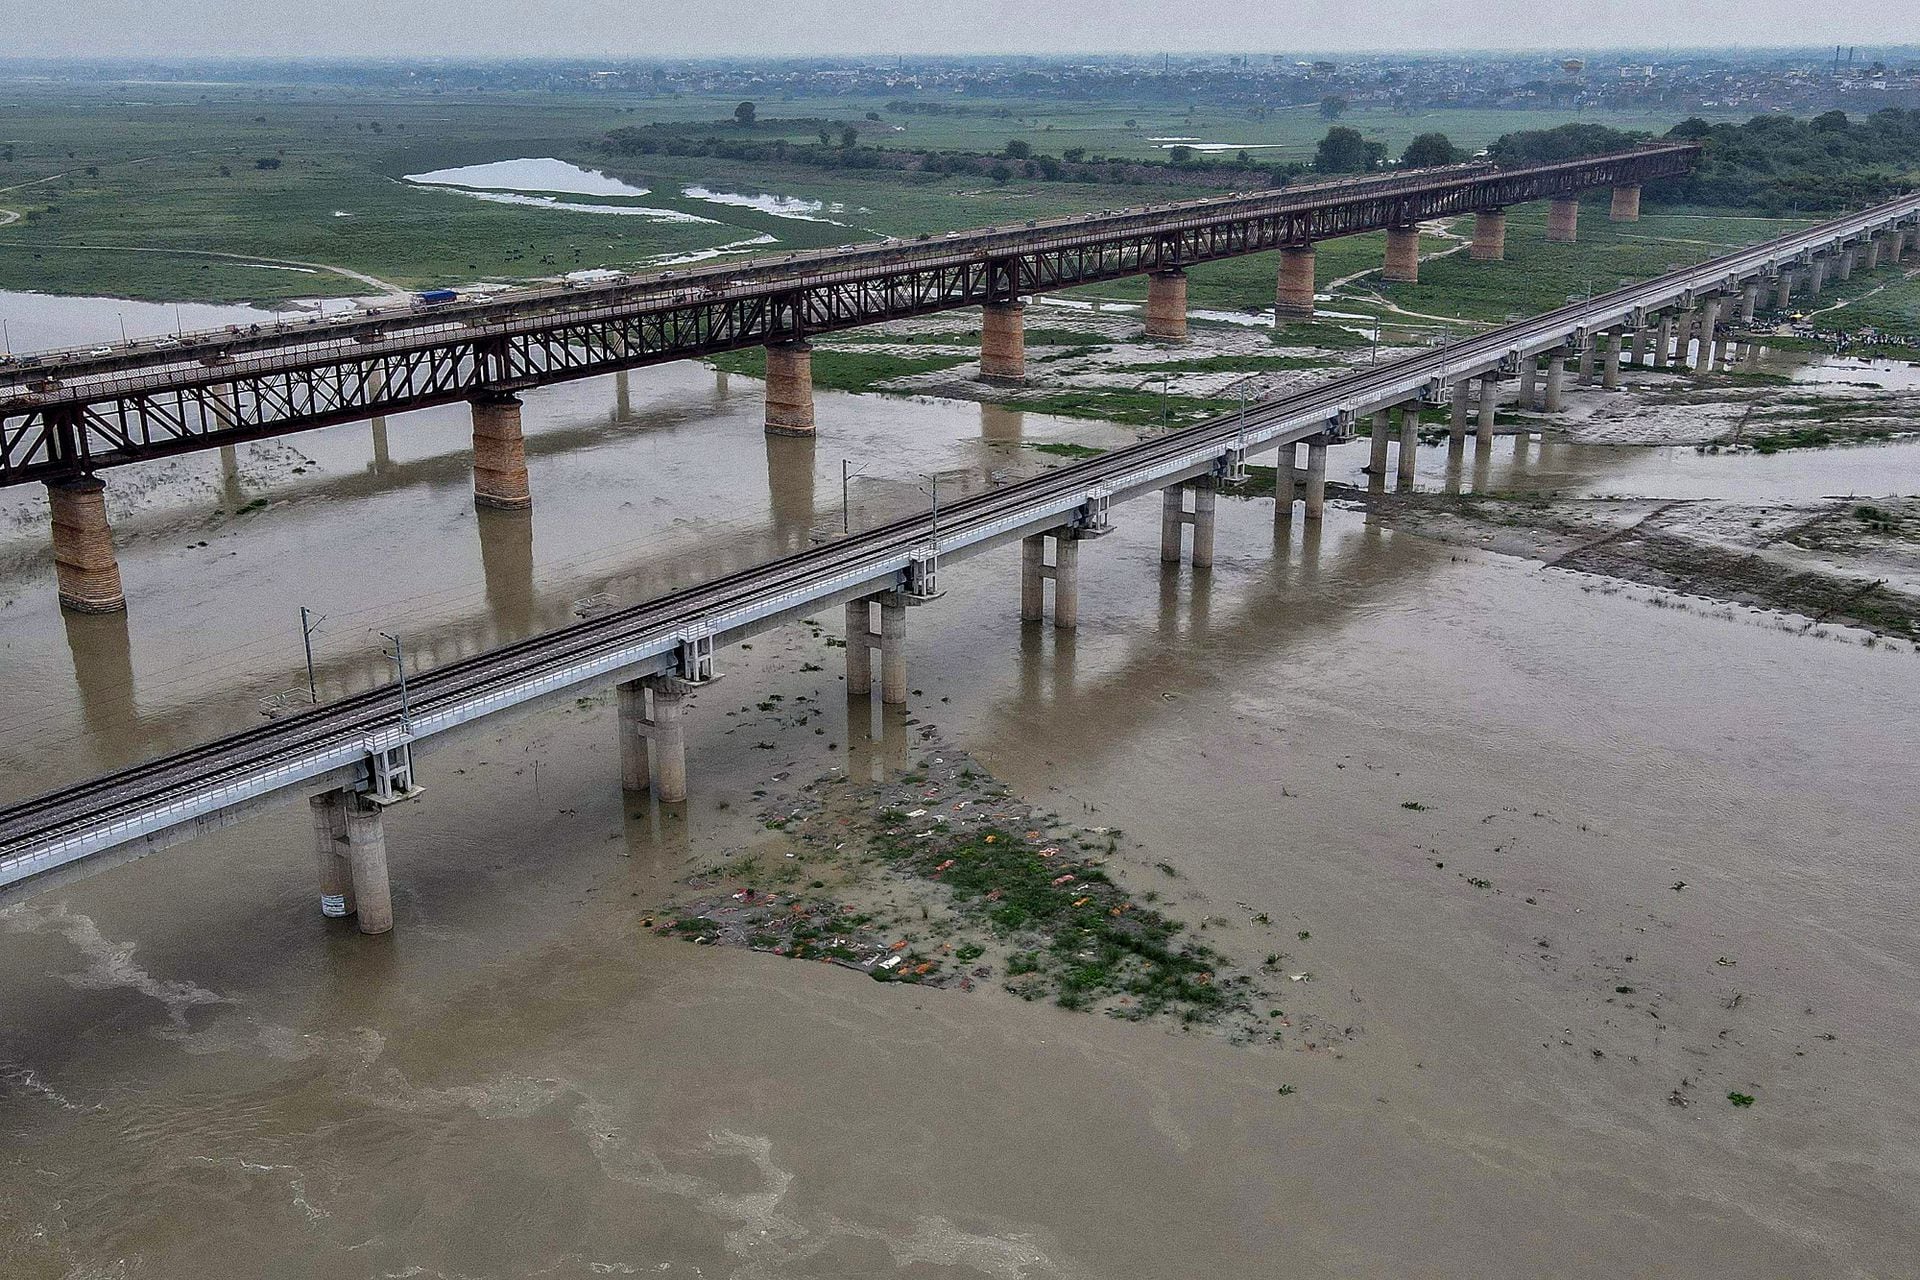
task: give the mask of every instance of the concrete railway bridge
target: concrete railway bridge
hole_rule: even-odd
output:
[[[1751,312],[1764,288],[1818,290],[1825,275],[1898,262],[1920,235],[1920,194],[1908,197],[1452,344],[1412,355],[967,499],[930,516],[911,516],[668,595],[454,662],[411,679],[409,689],[380,688],[0,809],[0,900],[27,895],[303,797],[310,801],[323,914],[356,914],[363,932],[382,933],[393,924],[382,812],[414,796],[419,760],[458,731],[497,713],[529,709],[613,686],[618,692],[623,785],[677,803],[688,794],[683,705],[688,690],[715,677],[717,656],[726,646],[834,606],[846,608],[848,694],[870,697],[877,653],[882,703],[906,701],[908,608],[936,600],[951,563],[1016,538],[1023,542],[1021,619],[1075,627],[1082,545],[1108,530],[1116,506],[1149,495],[1161,501],[1162,560],[1203,570],[1213,562],[1217,493],[1241,479],[1249,456],[1279,451],[1278,515],[1290,519],[1299,500],[1309,523],[1322,519],[1327,451],[1371,417],[1374,483],[1382,483],[1396,433],[1400,477],[1410,480],[1419,408],[1451,406],[1450,451],[1463,454],[1470,427],[1484,458],[1497,406],[1509,392],[1551,407],[1570,376],[1613,383],[1623,362],[1704,370],[1721,361],[1729,341],[1721,319]]]
[[[1507,207],[1549,199],[1548,239],[1573,242],[1582,193],[1610,188],[1612,219],[1637,219],[1641,183],[1687,172],[1699,148],[1673,144],[1513,170],[1478,164],[1308,185],[792,256],[780,260],[659,274],[606,285],[521,290],[487,300],[411,305],[259,332],[233,329],[79,352],[47,353],[0,365],[0,485],[47,484],[60,600],[71,611],[111,613],[126,606],[99,474],[113,467],[460,401],[471,403],[475,502],[488,508],[523,509],[531,504],[519,394],[542,385],[755,346],[766,347],[766,429],[772,434],[814,434],[810,336],[958,308],[982,308],[981,377],[995,381],[1024,381],[1023,297],[1139,275],[1150,279],[1144,327],[1148,338],[1175,344],[1187,338],[1186,268],[1254,253],[1277,252],[1276,319],[1308,319],[1314,307],[1314,243],[1384,229],[1386,279],[1417,279],[1419,221],[1473,213],[1473,258],[1495,262],[1503,256]]]

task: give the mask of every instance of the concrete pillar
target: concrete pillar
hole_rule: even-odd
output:
[[[1699,345],[1695,363],[1696,372],[1709,370],[1712,366],[1720,302],[1717,297],[1710,297],[1702,304]]]
[[[1890,265],[1899,266],[1911,237],[1908,229],[1896,227],[1889,231],[1886,259]]]
[[[981,341],[980,378],[985,381],[1004,383],[1020,383],[1025,381],[1024,347],[1024,304],[1016,302],[990,303],[983,307]]]
[[[1282,249],[1277,276],[1275,314],[1279,320],[1309,318],[1314,314],[1315,294],[1315,251],[1311,244],[1303,247]]]
[[[380,934],[391,930],[393,923],[390,883],[384,839],[383,809],[359,793],[343,792],[344,832],[358,927],[363,934]]]
[[[1150,340],[1169,343],[1185,343],[1188,339],[1187,298],[1187,279],[1184,270],[1177,269],[1150,274],[1145,321],[1145,336]]]
[[[1449,430],[1450,440],[1454,442],[1464,441],[1468,416],[1470,387],[1468,379],[1462,378],[1455,381],[1451,390],[1451,400]]]
[[[1743,326],[1752,324],[1757,307],[1760,289],[1758,283],[1750,282],[1742,288],[1739,316],[1739,321]]]
[[[1617,389],[1620,385],[1620,378],[1622,350],[1626,340],[1624,333],[1614,332],[1608,336],[1602,368],[1602,386],[1606,389]]]
[[[1670,353],[1673,344],[1674,318],[1669,315],[1662,315],[1655,337],[1652,362],[1652,366],[1657,369],[1664,369],[1668,366]]]
[[[1609,220],[1613,222],[1637,222],[1639,217],[1641,190],[1639,183],[1622,186],[1617,186],[1612,189],[1609,213]]]
[[[521,423],[521,402],[513,394],[489,394],[475,398],[471,404],[473,450],[474,499],[477,506],[511,510],[529,509],[531,500]]]
[[[1182,538],[1182,529],[1185,519],[1184,486],[1176,484],[1167,487],[1163,492],[1162,538],[1161,559],[1163,563],[1176,564],[1181,560]]]
[[[1522,357],[1519,366],[1517,409],[1524,412],[1534,412],[1538,406],[1537,398],[1538,358],[1534,356]]]
[[[1688,366],[1692,339],[1697,317],[1695,312],[1688,310],[1680,313],[1675,319],[1673,349],[1671,353],[1671,366],[1683,370]]]
[[[1476,437],[1476,444],[1483,448],[1490,445],[1493,437],[1498,398],[1498,384],[1497,375],[1491,372],[1481,376]],[[1524,406],[1530,409],[1531,405]]]
[[[1321,521],[1324,509],[1327,441],[1324,436],[1317,436],[1308,441],[1308,459],[1304,506],[1304,516],[1309,521]]]
[[[906,656],[904,650],[906,627],[906,598],[901,592],[889,591],[880,596],[881,627],[880,631],[882,702],[888,705],[905,705],[908,697]]]
[[[1418,404],[1404,404],[1399,407],[1400,428],[1397,461],[1397,485],[1404,490],[1413,487],[1415,477],[1418,441],[1419,409]]]
[[[1381,278],[1386,281],[1412,283],[1418,281],[1419,259],[1419,235],[1417,225],[1388,227],[1384,267]]]
[[[321,912],[326,918],[343,918],[354,913],[356,909],[351,870],[347,859],[346,792],[335,790],[310,797],[310,812],[312,820]]]
[[[1784,311],[1790,306],[1792,295],[1792,271],[1784,270],[1779,273],[1776,285],[1775,309]]]
[[[1476,212],[1473,236],[1469,251],[1471,259],[1475,261],[1499,261],[1504,259],[1504,243],[1506,231],[1506,215],[1504,209]]]
[[[1842,249],[1838,256],[1837,265],[1837,279],[1841,281],[1849,280],[1851,275],[1855,259],[1855,252],[1852,247]]]
[[[48,483],[52,543],[60,607],[75,613],[111,613],[125,610],[125,600],[104,503],[104,482],[93,476]]]
[[[640,680],[631,680],[616,685],[619,745],[621,760],[621,786],[626,791],[644,791],[650,787],[650,773],[647,740],[648,721],[645,684]]]
[[[1861,260],[1860,264],[1863,270],[1870,271],[1876,269],[1878,265],[1882,247],[1881,237],[1874,235],[1868,238],[1861,247]]]
[[[1578,379],[1583,384],[1591,384],[1595,372],[1596,354],[1596,343],[1590,338],[1578,353]]]
[[[1547,413],[1559,413],[1563,407],[1563,387],[1565,368],[1565,359],[1563,353],[1556,351],[1548,355],[1544,408]]]
[[[1816,256],[1813,260],[1809,269],[1808,291],[1811,298],[1815,299],[1819,297],[1827,276],[1827,259],[1823,256]]]
[[[1579,205],[1577,198],[1555,198],[1551,201],[1547,223],[1546,238],[1551,243],[1571,244],[1576,242]]]
[[[1023,622],[1042,620],[1044,616],[1045,582],[1050,579],[1054,584],[1054,621],[1056,629],[1071,630],[1077,626],[1077,572],[1079,539],[1069,527],[1030,535],[1022,539],[1021,618]],[[1045,548],[1050,539],[1054,545],[1053,564],[1047,564]]]
[[[806,436],[815,434],[815,422],[811,375],[811,345],[803,340],[769,344],[766,348],[765,429],[770,435]]]
[[[1643,366],[1646,362],[1646,353],[1648,334],[1646,327],[1643,323],[1639,328],[1635,329],[1632,337],[1631,362],[1636,366]]]
[[[1209,568],[1214,564],[1217,490],[1212,477],[1204,477],[1189,483],[1194,495],[1194,507],[1191,519],[1193,532],[1190,559],[1194,568]]]
[[[1384,477],[1387,467],[1390,430],[1389,410],[1384,408],[1373,412],[1370,431],[1370,454],[1367,472],[1374,477]]]

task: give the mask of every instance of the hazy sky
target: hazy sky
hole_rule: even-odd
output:
[[[612,57],[858,53],[1289,51],[1462,48],[1580,48],[1845,43],[1869,46],[1920,42],[1920,0],[1854,0],[1846,4],[1792,0],[1216,0],[678,0],[318,0],[10,0],[4,52],[31,55],[606,55]]]

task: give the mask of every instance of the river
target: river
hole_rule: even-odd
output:
[[[295,806],[0,912],[1,1271],[10,1276],[1180,1276],[1897,1275],[1920,1244],[1920,1107],[1906,1081],[1920,1044],[1912,745],[1920,731],[1911,652],[1789,632],[1750,612],[1659,608],[1597,580],[1386,531],[1336,503],[1320,531],[1256,499],[1221,503],[1218,565],[1206,575],[1158,564],[1158,511],[1137,503],[1083,553],[1079,632],[1020,625],[1015,547],[945,573],[946,598],[910,614],[911,717],[841,714],[837,656],[797,626],[730,651],[689,714],[692,799],[682,808],[622,795],[608,702],[505,718],[425,760],[426,795],[389,815],[397,930],[370,940],[317,914],[305,809]],[[757,383],[682,364],[528,395],[532,514],[473,511],[463,410],[432,411],[110,474],[128,615],[67,620],[55,609],[40,496],[9,494],[0,513],[0,785],[7,799],[248,724],[305,693],[298,606],[312,607],[322,696],[386,679],[376,631],[400,629],[427,664],[798,547],[840,521],[841,459],[853,459],[850,520],[867,523],[926,504],[919,473],[940,471],[943,498],[1049,464],[1022,441],[1124,442],[1117,429],[948,401],[819,394],[816,443],[765,439]],[[1236,1046],[1205,1032],[1104,1020],[1004,996],[881,985],[841,969],[659,938],[642,923],[691,867],[754,834],[745,796],[773,779],[908,763],[930,724],[1034,801],[1131,836],[1114,874],[1150,886],[1245,968],[1278,950],[1310,975],[1284,1002],[1352,1029],[1337,1051]],[[1485,482],[1619,492],[1915,492],[1910,445],[1747,459],[1499,441]],[[827,733],[727,717],[775,694],[827,703]],[[1336,451],[1338,474],[1365,462],[1360,443]]]

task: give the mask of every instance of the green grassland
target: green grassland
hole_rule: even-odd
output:
[[[0,89],[0,288],[169,300],[260,300],[364,292],[375,287],[350,272],[402,287],[550,277],[581,267],[626,267],[765,234],[777,237],[768,254],[887,235],[909,235],[1166,199],[1178,189],[858,171],[660,155],[611,158],[596,147],[608,129],[654,121],[718,122],[731,114],[733,98],[604,94],[478,93],[408,94],[252,86],[60,86],[14,82]],[[885,101],[833,97],[760,103],[763,130],[802,138],[814,128],[780,120],[844,120],[864,126],[863,144],[997,150],[1016,137],[1051,155],[1075,145],[1096,153],[1141,158],[1159,155],[1156,136],[1282,145],[1283,150],[1253,153],[1265,161],[1303,158],[1327,125],[1312,109],[1271,111],[1260,118],[1209,108],[967,101],[965,115],[908,115],[888,111]],[[407,172],[526,156],[551,156],[602,169],[652,190],[644,204],[697,213],[713,222],[691,224],[495,204],[404,183]],[[1566,117],[1549,112],[1354,113],[1344,121],[1396,147],[1421,129],[1447,128],[1462,145],[1479,145],[1512,128],[1547,126]],[[842,204],[839,224],[801,221],[682,197],[691,184],[749,193],[770,192]],[[1271,292],[1270,265],[1255,259],[1195,272],[1195,305],[1262,306]],[[1378,259],[1377,236],[1322,246],[1323,275],[1362,269]],[[1662,118],[1608,118],[1621,127],[1661,128]]]

